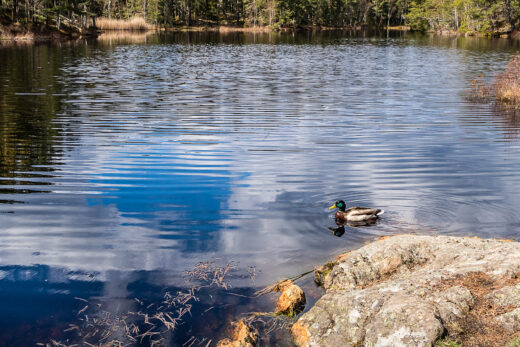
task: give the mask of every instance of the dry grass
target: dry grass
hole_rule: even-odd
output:
[[[506,68],[505,71],[498,75],[491,84],[487,84],[482,78],[481,76],[470,82],[470,91],[468,96],[470,100],[487,102],[494,99],[497,103],[511,108],[520,109],[520,55],[516,55],[511,59]]]
[[[155,29],[153,25],[149,24],[141,17],[135,17],[128,20],[116,19],[100,18],[96,20],[96,25],[99,29],[104,30],[125,30],[142,31]]]
[[[473,79],[470,83],[470,89],[467,96],[469,100],[479,102],[486,102],[490,101],[493,95],[492,85],[489,85],[484,81],[482,76],[478,76],[477,78]]]
[[[499,102],[512,105],[516,107],[516,108],[520,108],[520,55],[516,55],[508,64],[506,70],[501,74],[497,78],[495,82],[496,98]]]
[[[520,279],[505,278],[501,280],[495,280],[486,274],[478,272],[461,277],[444,281],[440,284],[440,290],[445,289],[455,286],[461,286],[467,288],[471,293],[475,299],[474,305],[470,309],[468,315],[458,321],[454,324],[448,327],[448,333],[449,337],[444,341],[451,341],[463,346],[476,347],[501,347],[506,345],[512,338],[520,336],[520,331],[510,332],[495,322],[495,317],[506,312],[510,311],[513,307],[501,307],[496,305],[490,300],[486,298],[486,295],[502,287],[515,285],[520,282]]]

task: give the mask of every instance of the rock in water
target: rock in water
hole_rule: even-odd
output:
[[[520,332],[520,308],[518,280],[520,272],[520,243],[491,240],[437,236],[399,235],[372,243],[338,258],[328,271],[319,272],[326,292],[307,313],[301,316],[291,329],[296,344],[302,346],[431,346],[446,332],[452,336],[470,339],[479,334],[486,329],[468,331],[476,327],[489,326],[488,331],[503,331]],[[496,312],[496,317],[489,313],[489,307]],[[503,333],[504,339],[511,335]]]
[[[233,340],[228,339],[224,339],[218,342],[217,347],[253,347],[257,345],[258,339],[258,332],[250,326],[246,324],[242,319],[236,325],[233,336]]]
[[[305,294],[301,288],[293,283],[291,280],[287,280],[280,283],[276,286],[274,290],[282,293],[277,301],[277,307],[275,313],[279,313],[287,315],[291,317],[295,316],[303,310],[305,306],[306,300]]]

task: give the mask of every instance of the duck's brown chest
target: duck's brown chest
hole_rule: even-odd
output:
[[[346,213],[341,211],[337,211],[335,215],[335,217],[336,219],[345,221],[347,219],[346,217]]]

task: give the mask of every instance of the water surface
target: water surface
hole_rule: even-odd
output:
[[[192,300],[192,316],[184,315],[174,332],[162,333],[169,345],[189,344],[202,345],[224,334],[227,322],[247,311],[272,309],[272,301],[246,299],[253,291],[284,277],[295,275],[378,236],[402,232],[508,238],[520,237],[520,161],[519,122],[515,115],[485,104],[472,104],[465,99],[469,81],[480,74],[489,79],[502,69],[518,48],[517,42],[503,40],[428,37],[408,34],[326,33],[316,34],[179,33],[160,35],[109,36],[93,42],[0,48],[0,296],[4,304],[0,319],[0,345],[32,345],[52,339],[78,342],[76,330],[62,331],[84,323],[83,313],[95,314],[94,304],[115,315],[163,302],[165,292],[185,291],[193,286],[186,272],[201,262],[213,262],[212,271],[231,262],[233,266],[227,274],[234,296],[226,295],[231,289],[213,285],[199,290],[200,301]],[[350,228],[339,238],[328,229],[336,226],[327,208],[340,197],[350,205],[377,206],[387,211],[374,227]],[[320,293],[309,284],[310,301]],[[85,304],[86,299],[92,307],[78,315]],[[146,339],[135,343],[150,344]]]

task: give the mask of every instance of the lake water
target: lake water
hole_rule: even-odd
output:
[[[319,34],[188,33],[109,36],[94,42],[0,47],[0,345],[32,345],[53,340],[69,343],[118,341],[149,346],[155,340],[175,346],[204,346],[229,333],[229,322],[251,311],[273,310],[274,297],[250,298],[253,292],[284,277],[297,275],[345,250],[356,248],[379,236],[403,232],[518,239],[520,235],[520,118],[487,104],[475,104],[465,100],[469,81],[481,74],[488,80],[503,69],[520,44],[503,39],[447,38],[397,33],[389,35],[323,32]],[[328,207],[339,198],[351,205],[366,205],[386,209],[377,225],[347,229],[339,238],[328,229],[336,226]],[[158,318],[149,325],[143,318],[187,307],[190,313],[177,312],[176,328],[168,330]],[[141,333],[102,332],[112,326],[136,325]],[[309,279],[304,284],[311,304],[320,294]],[[275,328],[263,345],[284,340]],[[171,300],[178,292],[194,294],[184,302]]]

